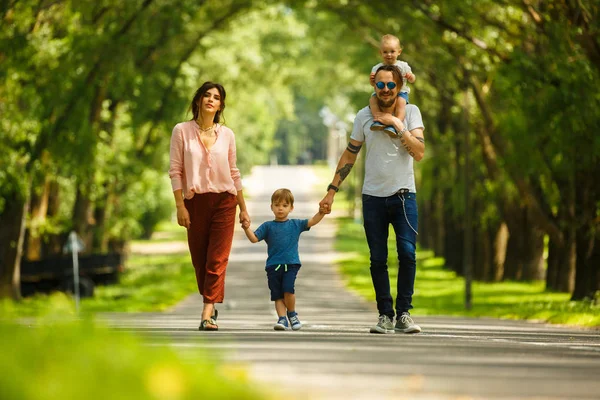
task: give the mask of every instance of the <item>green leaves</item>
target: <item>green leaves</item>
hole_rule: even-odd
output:
[[[41,2],[25,0],[11,3],[3,10],[0,36],[0,114],[0,184],[26,193],[32,188],[16,185],[24,175],[42,180],[45,173],[58,179],[70,205],[75,192],[66,186],[87,186],[95,208],[109,207],[111,225],[125,223],[118,235],[124,240],[143,231],[131,221],[131,211],[140,208],[160,216],[163,210],[140,194],[166,174],[170,131],[175,124],[192,116],[186,112],[194,90],[207,80],[223,83],[228,93],[225,120],[237,136],[239,166],[245,175],[253,164],[267,164],[275,153],[281,161],[298,162],[306,150],[312,159],[324,157],[328,133],[318,112],[326,106],[345,127],[356,111],[367,104],[371,89],[367,80],[370,67],[379,61],[376,46],[381,34],[394,33],[403,43],[402,59],[410,63],[417,77],[410,100],[421,108],[426,125],[427,155],[420,177],[423,189],[435,191],[432,179],[442,188],[456,186],[463,155],[459,144],[467,127],[473,136],[491,126],[479,104],[472,100],[465,112],[462,99],[472,77],[479,85],[496,135],[507,143],[507,151],[495,160],[498,169],[517,168],[529,179],[542,178],[545,197],[552,199],[556,178],[569,179],[572,168],[592,173],[600,152],[598,134],[599,68],[592,49],[598,28],[597,7],[588,1],[576,5],[550,1],[536,9],[518,1],[377,1],[300,1],[276,3],[261,1],[118,1],[114,0]],[[484,164],[483,146],[474,149],[478,198],[487,201],[512,185],[506,174],[493,175]],[[63,222],[72,218],[68,210],[61,210]],[[116,233],[106,231],[106,241]]]

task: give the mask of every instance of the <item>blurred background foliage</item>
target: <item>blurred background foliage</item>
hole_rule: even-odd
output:
[[[0,339],[4,345],[3,355],[0,361],[0,394],[3,399],[29,400],[88,398],[86,399],[197,399],[201,398],[224,399],[260,399],[271,398],[251,381],[243,366],[224,362],[219,356],[197,348],[187,348],[184,354],[175,350],[159,340],[151,345],[128,333],[114,331],[92,320],[68,321],[63,313],[73,306],[68,298],[55,295],[51,298],[55,313],[60,311],[61,317],[57,319],[58,314],[41,316],[35,320],[33,327],[0,320]]]
[[[574,299],[590,298],[598,288],[600,257],[598,228],[600,201],[600,117],[600,42],[597,1],[484,0],[456,2],[448,0],[362,2],[357,0],[291,1],[241,0],[178,0],[92,1],[8,0],[0,3],[0,230],[0,297],[18,297],[18,268],[20,258],[35,260],[59,253],[69,231],[74,230],[83,238],[88,252],[124,251],[130,239],[150,236],[158,222],[171,214],[173,206],[167,175],[169,138],[174,124],[192,117],[188,109],[193,92],[206,80],[218,81],[228,90],[225,122],[236,132],[239,167],[247,175],[251,166],[270,163],[307,164],[336,160],[344,140],[331,140],[350,131],[353,114],[368,103],[368,72],[378,60],[377,43],[383,33],[399,35],[404,49],[401,58],[409,63],[417,76],[410,98],[424,113],[427,156],[417,167],[419,193],[421,245],[444,257],[448,267],[460,273],[467,252],[472,256],[475,278],[482,281],[546,279],[546,289],[572,293]],[[473,243],[465,240],[472,231]]]

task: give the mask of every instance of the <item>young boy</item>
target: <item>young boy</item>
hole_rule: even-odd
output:
[[[325,214],[320,211],[310,219],[288,219],[288,215],[293,211],[294,197],[289,189],[278,189],[271,196],[271,208],[276,219],[261,224],[253,233],[249,223],[242,224],[245,234],[253,244],[263,240],[267,242],[268,256],[265,269],[267,274],[269,288],[271,292],[271,300],[275,302],[275,308],[279,319],[274,326],[275,330],[289,330],[288,317],[292,330],[299,330],[302,326],[295,309],[295,297],[294,284],[299,270],[301,266],[298,251],[298,245],[300,234],[320,222]]]
[[[402,51],[399,39],[395,36],[387,34],[383,36],[380,43],[380,48],[379,52],[383,62],[376,65],[372,68],[370,76],[370,83],[373,88],[379,84],[384,85],[375,81],[375,74],[378,68],[384,65],[396,65],[400,70],[403,80],[403,84],[398,95],[399,98],[394,111],[394,115],[403,121],[405,117],[405,107],[409,102],[409,96],[410,88],[407,87],[406,82],[415,83],[416,77],[412,72],[411,67],[404,61],[397,60]],[[370,127],[371,130],[382,130],[394,137],[397,133],[393,126],[385,126],[381,123],[376,121]],[[375,120],[381,112],[377,102],[376,96],[373,94],[370,99],[369,105]],[[383,89],[383,86],[378,89]]]

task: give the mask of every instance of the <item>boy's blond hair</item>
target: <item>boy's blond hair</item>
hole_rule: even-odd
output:
[[[402,48],[401,43],[399,38],[395,36],[390,34],[383,35],[380,41],[380,46],[387,42],[397,42],[398,46],[400,49]]]
[[[272,194],[271,199],[271,204],[275,204],[281,202],[281,201],[288,202],[292,207],[294,203],[294,197],[292,193],[289,189],[283,188],[282,189],[278,189]]]

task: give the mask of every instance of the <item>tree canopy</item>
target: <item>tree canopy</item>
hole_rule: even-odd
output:
[[[600,170],[599,104],[600,42],[597,1],[484,0],[456,2],[448,0],[362,2],[355,0],[296,1],[220,0],[51,1],[47,0],[12,0],[0,5],[0,114],[0,297],[12,294],[18,282],[18,264],[21,257],[34,259],[58,252],[67,233],[74,228],[95,252],[122,248],[129,239],[151,233],[156,222],[171,213],[167,172],[170,131],[177,122],[191,118],[188,108],[194,90],[207,80],[223,83],[228,93],[225,120],[237,135],[239,165],[244,173],[253,165],[268,163],[275,158],[282,163],[307,163],[326,158],[326,144],[332,128],[322,119],[324,108],[347,130],[353,114],[368,103],[370,67],[378,62],[377,45],[382,34],[397,34],[403,45],[401,59],[408,62],[417,76],[410,99],[421,108],[426,123],[426,159],[417,166],[423,244],[445,257],[449,265],[460,271],[465,250],[473,252],[477,279],[534,279],[544,273],[549,288],[574,292],[574,298],[583,298],[598,289]],[[470,142],[471,180],[464,179],[466,141]],[[465,249],[462,245],[466,228],[475,230],[475,244]],[[466,227],[464,215],[469,209],[475,216],[472,226]],[[547,274],[543,264],[544,239],[548,241]],[[462,198],[466,187],[471,194],[469,205]]]

